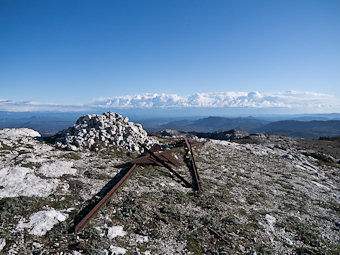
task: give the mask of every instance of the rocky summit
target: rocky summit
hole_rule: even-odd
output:
[[[39,137],[39,133],[28,129],[12,129],[0,130],[0,254],[47,254],[68,255],[91,254],[123,254],[160,255],[189,254],[340,254],[339,187],[340,149],[338,141],[320,141],[268,135],[230,141],[203,138],[192,150],[196,163],[202,188],[202,194],[187,186],[167,168],[157,165],[138,166],[127,181],[89,223],[85,228],[77,232],[71,231],[86,210],[103,196],[131,167],[130,161],[136,159],[136,153],[110,149],[117,133],[125,140],[124,134],[132,134],[133,139],[152,140],[134,124],[113,113],[100,114],[81,117],[74,127],[62,132],[60,143],[77,147],[74,142],[81,140],[81,146],[88,147],[86,143],[91,139],[109,145],[98,150],[80,149],[76,151],[68,151],[54,145]],[[183,147],[181,138],[158,137],[158,143],[164,148],[173,148],[178,145],[181,149],[167,152],[181,164],[172,168],[183,178],[191,184],[193,180],[190,171],[190,153]],[[112,126],[116,126],[115,132],[110,133]],[[87,133],[92,130],[92,135],[77,135]],[[112,135],[102,140],[105,133]],[[136,127],[135,134],[132,127]]]
[[[92,115],[86,115],[79,118],[76,122],[74,126],[60,132],[55,135],[55,145],[60,148],[75,151],[77,151],[83,148],[88,148],[97,151],[102,147],[117,146],[125,149],[131,152],[143,152],[142,144],[147,147],[149,147],[156,141],[148,136],[147,132],[143,129],[141,124],[129,122],[128,116],[124,118],[119,114],[111,112],[106,112],[101,115],[94,114]]]

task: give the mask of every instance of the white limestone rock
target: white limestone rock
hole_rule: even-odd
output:
[[[123,226],[116,226],[108,228],[107,234],[107,238],[112,239],[118,236],[121,236],[122,237],[126,235],[126,233],[123,229]]]
[[[110,254],[115,255],[123,255],[128,251],[124,248],[123,248],[111,245],[109,249]]]
[[[4,138],[6,137],[10,138],[27,137],[40,137],[41,135],[36,131],[31,129],[25,128],[7,128],[0,130],[0,138]]]
[[[54,209],[50,209],[50,210],[41,211],[34,213],[30,216],[29,222],[26,223],[22,220],[20,220],[16,228],[16,230],[22,230],[27,228],[29,229],[29,233],[33,235],[42,236],[46,234],[47,232],[53,228],[53,226],[60,222],[65,221],[68,217],[68,215]]]
[[[268,223],[266,224],[272,225],[276,222],[276,218],[268,214],[265,215],[265,221]]]
[[[37,173],[42,175],[46,177],[60,177],[66,174],[73,175],[75,175],[77,171],[74,167],[73,169],[73,162],[57,160],[51,163],[46,163],[41,166],[37,171]]]
[[[266,214],[265,217],[265,221],[268,227],[271,231],[274,231],[274,225],[276,222],[276,218],[268,214]]]
[[[0,241],[0,251],[2,251],[6,244],[6,240],[3,238],[1,238]]]
[[[149,241],[149,237],[148,236],[138,235],[138,233],[135,237],[135,242],[138,243],[144,243]]]
[[[0,182],[3,187],[0,191],[0,199],[6,197],[31,196],[46,197],[55,191],[58,185],[59,181],[57,180],[49,180],[43,179],[35,175],[33,170],[29,168],[15,166],[13,167],[7,167],[0,169]]]

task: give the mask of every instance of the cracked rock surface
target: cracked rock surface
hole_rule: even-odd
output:
[[[100,198],[115,178],[119,178],[130,168],[126,163],[135,158],[138,154],[109,148],[96,151],[87,150],[69,151],[56,147],[41,140],[34,130],[1,130],[0,138],[0,253],[9,254],[166,254],[334,254],[340,254],[340,229],[339,142],[316,141],[277,136],[266,136],[253,142],[241,141],[237,143],[229,141],[209,140],[204,144],[192,147],[203,190],[203,195],[186,186],[163,166],[139,166],[127,181],[80,233],[70,233],[69,229],[73,226],[79,213],[90,204]],[[189,169],[188,151],[182,149],[171,154],[183,165],[173,168],[191,184],[192,178]],[[159,143],[167,145],[178,141],[159,138]]]

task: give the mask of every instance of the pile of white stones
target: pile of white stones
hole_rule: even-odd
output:
[[[100,146],[103,147],[116,146],[121,147],[130,152],[136,151],[137,152],[143,152],[142,144],[149,148],[155,142],[155,138],[148,137],[147,132],[143,129],[141,124],[129,122],[128,117],[123,118],[120,114],[110,112],[106,112],[101,115],[94,114],[92,115],[86,115],[79,118],[74,126],[60,132],[55,135],[55,144],[57,147],[73,151],[77,151],[85,147],[94,150],[98,150]]]

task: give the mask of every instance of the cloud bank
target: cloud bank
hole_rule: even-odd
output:
[[[58,111],[62,112],[77,111],[86,111],[91,110],[91,107],[89,107],[85,105],[65,105],[50,103],[43,103],[31,101],[16,101],[4,99],[0,99],[0,111],[20,112],[41,111]]]
[[[174,94],[152,94],[148,93],[139,95],[134,95],[120,96],[108,98],[100,98],[93,101],[92,105],[101,107],[124,108],[185,108],[189,107],[218,108],[234,107],[249,108],[325,108],[334,107],[336,103],[332,95],[312,92],[301,92],[293,91],[270,93],[260,93],[256,91],[254,92],[231,92],[209,93],[198,93],[187,96],[181,96]]]
[[[313,92],[304,92],[292,91],[268,93],[262,93],[255,91],[253,92],[230,92],[208,93],[198,93],[187,96],[180,96],[176,94],[154,94],[148,93],[137,95],[130,95],[105,98],[98,98],[87,104],[79,105],[61,105],[50,103],[41,103],[29,101],[16,101],[0,99],[0,110],[5,111],[84,111],[106,109],[162,109],[201,108],[250,108],[255,109],[264,108],[271,108],[304,109],[307,111],[338,111],[340,108],[340,102],[336,100],[332,95]]]

